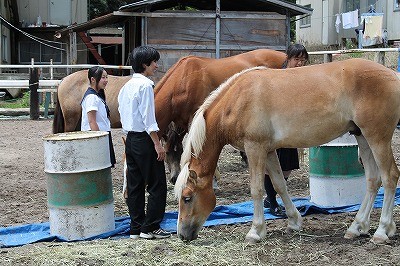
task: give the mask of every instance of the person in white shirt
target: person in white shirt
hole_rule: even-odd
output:
[[[159,130],[155,115],[154,93],[153,90],[154,82],[147,77],[152,76],[158,67],[157,62],[160,57],[159,53],[153,48],[148,46],[141,46],[134,49],[130,56],[130,62],[134,73],[131,79],[123,86],[118,95],[119,110],[123,132],[127,133],[125,148],[127,168],[127,188],[128,196],[126,200],[131,220],[130,231],[130,238],[134,239],[141,238],[149,239],[158,238],[156,239],[171,237],[170,233],[163,230],[160,225],[165,213],[167,190],[166,177],[164,163],[165,151],[157,134]],[[145,191],[148,190],[147,208],[145,211]]]
[[[98,66],[94,66],[88,70],[88,77],[90,85],[85,93],[81,102],[82,110],[81,131],[105,131],[109,132],[109,145],[111,166],[114,167],[116,161],[115,156],[111,134],[111,129],[109,117],[110,113],[109,109],[106,103],[105,95],[104,91],[106,86],[108,82],[108,75],[106,71],[103,67]]]

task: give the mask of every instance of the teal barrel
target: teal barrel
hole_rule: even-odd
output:
[[[347,134],[323,145],[316,147],[309,148],[310,193],[310,201],[316,204],[327,207],[339,207],[361,203],[366,191],[366,183],[364,170],[358,159],[358,146],[354,136]]]
[[[52,235],[58,235],[68,240],[75,240],[93,236],[110,231],[115,229],[114,214],[114,207],[108,137],[108,132],[93,131],[85,132],[72,132],[50,135],[43,138],[45,155],[45,170],[47,178],[47,198],[49,211],[50,231]]]

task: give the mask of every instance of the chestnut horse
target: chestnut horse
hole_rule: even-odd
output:
[[[180,59],[176,64],[171,67],[155,87],[155,98],[156,116],[160,130],[160,134],[166,138],[167,156],[166,161],[170,170],[170,176],[174,184],[180,170],[179,162],[182,149],[182,141],[192,117],[197,109],[208,95],[224,81],[234,74],[248,68],[256,66],[266,66],[272,68],[281,68],[286,58],[285,53],[266,49],[260,49],[221,59],[216,59],[193,56],[187,56]],[[64,132],[79,130],[80,126],[81,108],[80,103],[84,93],[88,87],[87,70],[82,70],[69,75],[63,80],[58,89],[58,101],[53,123],[53,133]],[[110,115],[111,127],[116,128],[121,127],[117,99],[118,94],[123,85],[129,80],[130,76],[120,77],[109,75],[109,81],[105,91],[107,102],[110,109]],[[174,121],[177,125],[169,125]]]
[[[392,213],[395,193],[399,172],[394,159],[391,144],[392,136],[400,117],[400,81],[395,72],[377,63],[361,59],[351,59],[345,61],[281,70],[258,67],[246,70],[235,75],[225,82],[207,98],[197,112],[193,120],[181,160],[182,169],[175,186],[175,194],[179,200],[178,235],[182,240],[189,241],[196,239],[203,224],[217,203],[212,186],[212,178],[219,156],[224,145],[230,144],[247,153],[250,172],[250,182],[251,194],[254,204],[254,214],[252,226],[246,236],[246,241],[251,243],[258,242],[266,236],[266,227],[263,208],[264,180],[265,170],[270,174],[274,187],[280,195],[286,208],[289,230],[300,230],[302,223],[302,218],[290,198],[276,152],[277,147],[310,147],[320,145],[338,137],[347,132],[355,134],[358,143],[360,156],[364,165],[368,190],[353,223],[347,230],[344,238],[352,238],[362,235],[368,235],[370,214],[378,190],[382,183],[384,187],[384,199],[379,226],[372,239],[375,243],[384,243],[395,233],[396,228]]]

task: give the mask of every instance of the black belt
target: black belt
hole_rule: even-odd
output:
[[[132,134],[136,135],[147,134],[147,132],[145,131],[142,132],[128,131],[128,134]]]

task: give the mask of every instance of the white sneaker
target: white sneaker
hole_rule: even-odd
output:
[[[133,240],[139,239],[139,235],[130,235],[130,239],[135,239]]]
[[[152,233],[151,232],[145,233],[141,232],[140,234],[140,238],[149,239],[153,239],[154,237]]]
[[[152,232],[143,233],[142,231],[140,234],[140,238],[149,239],[154,239],[154,238],[158,239],[169,238],[171,235],[171,233],[167,232],[160,228],[156,230],[155,230]]]

